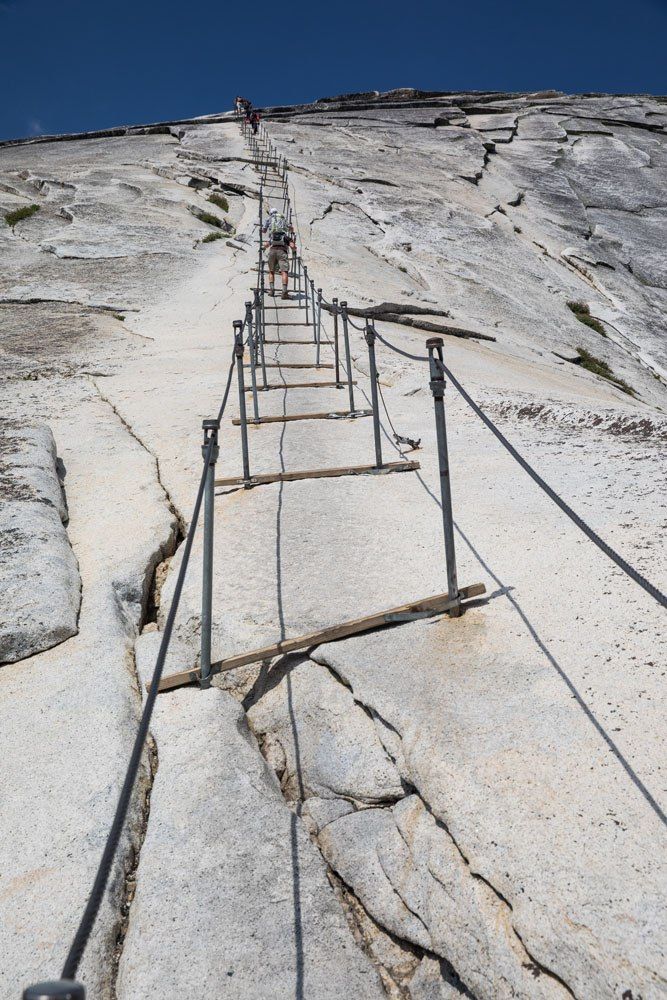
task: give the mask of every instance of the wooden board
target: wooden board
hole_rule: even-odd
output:
[[[340,389],[348,386],[348,382],[342,382],[338,383],[334,381],[328,382],[317,381],[319,382],[303,382],[291,383],[271,384],[264,386],[258,386],[258,391],[276,390],[294,388],[331,387]],[[252,386],[245,388],[245,392],[252,392]],[[356,386],[356,380],[351,383]]]
[[[331,419],[350,418],[355,419],[372,415],[372,410],[367,410],[355,411],[352,415],[349,410],[343,411],[332,411],[311,413],[295,414],[286,414],[271,416],[266,416],[256,419],[248,417],[248,424],[256,425],[268,423],[287,422],[300,420]],[[241,422],[239,418],[233,418],[231,422],[236,426],[240,426]]]
[[[275,326],[279,327],[298,326],[306,326],[312,328],[313,324],[311,322],[297,321],[286,320],[283,322],[265,322],[263,326]]]
[[[263,344],[274,345],[297,345],[314,346],[317,342],[313,340],[279,339],[265,339]]]
[[[322,629],[296,637],[282,640],[268,646],[245,653],[235,655],[213,663],[211,667],[212,674],[216,674],[283,655],[366,632],[387,624],[399,624],[402,616],[406,616],[404,620],[409,622],[411,614],[427,617],[445,612],[459,602],[451,602],[448,595],[444,593]],[[163,692],[198,681],[199,673],[198,668],[189,670],[162,677],[157,690]],[[459,588],[459,600],[464,601],[483,595],[487,590],[482,583]]]
[[[263,365],[259,362],[255,366],[256,370],[261,370],[262,367],[276,369],[286,368],[289,369],[333,369],[335,364],[329,363],[319,363],[321,364],[307,363],[286,362],[278,363],[266,363]],[[251,369],[251,365],[245,365],[244,369]]]
[[[338,467],[270,473],[251,476],[248,481],[241,477],[232,477],[215,480],[215,486],[219,487],[243,485],[252,486],[269,484],[279,482],[287,482],[311,479],[330,478],[357,475],[374,475],[388,474],[394,472],[403,472],[414,471],[420,468],[420,463],[416,461],[392,462],[385,463],[379,468],[374,465],[367,465]]]

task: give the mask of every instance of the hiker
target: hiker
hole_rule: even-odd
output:
[[[249,120],[252,128],[253,134],[257,134],[260,121],[259,113],[256,110],[251,113]]]
[[[239,115],[245,115],[246,119],[249,116],[251,107],[252,107],[251,102],[247,99],[241,96],[237,96],[236,101],[236,109]]]
[[[268,249],[269,295],[275,295],[275,274],[276,270],[280,271],[282,283],[282,299],[288,299],[288,278],[289,262],[287,249],[296,250],[296,245],[289,224],[283,215],[274,208],[272,208],[262,230],[268,234],[268,239],[264,244],[264,248]]]

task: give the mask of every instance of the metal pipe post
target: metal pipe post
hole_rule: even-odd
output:
[[[321,321],[322,299],[322,288],[317,288],[317,311],[316,334],[316,366],[319,366],[320,362],[321,342]]]
[[[250,479],[249,457],[244,377],[243,361],[244,353],[244,348],[242,330],[243,325],[242,321],[234,321],[235,337],[235,355],[236,359],[239,390],[239,412],[241,432],[243,472],[243,477],[246,481]]]
[[[380,424],[378,392],[378,378],[375,353],[375,344],[376,334],[373,326],[367,323],[364,335],[368,346],[369,358],[369,371],[371,383],[371,395],[376,463],[378,469],[382,467],[381,429]]]
[[[202,447],[202,455],[207,465],[204,498],[203,574],[202,579],[201,627],[200,648],[200,661],[199,682],[201,687],[210,687],[211,665],[212,597],[213,575],[213,555],[215,476],[215,466],[219,455],[218,438],[219,425],[216,419],[203,420],[204,440]]]
[[[256,346],[259,356],[259,362],[262,368],[262,374],[263,388],[266,389],[268,384],[267,379],[265,358],[264,345],[264,332],[262,322],[262,291],[256,296],[255,315],[255,332]]]
[[[308,326],[309,323],[309,286],[308,271],[307,266],[303,265],[304,282],[305,294],[305,321]]]
[[[317,343],[317,319],[315,297],[315,292],[314,279],[309,279],[310,285],[310,291],[312,311],[313,338],[313,342]]]
[[[297,252],[295,247],[292,252],[292,257],[291,262],[292,266],[293,286],[292,290],[295,292],[297,291],[297,272],[298,268],[297,261]]]
[[[339,343],[338,309],[338,298],[332,298],[334,330],[334,349],[335,371],[335,380],[338,386],[340,385],[340,366]]]
[[[445,385],[443,369],[443,338],[436,337],[427,339],[426,344],[429,353],[430,379],[429,385],[433,394],[437,440],[443,523],[447,575],[448,595],[455,605],[448,610],[451,617],[459,617],[461,609],[457,578],[452,506],[444,401]]]
[[[253,333],[253,323],[252,302],[248,300],[245,304],[246,310],[246,322],[248,329],[248,341],[250,360],[251,379],[253,403],[254,420],[259,422],[259,412],[257,391],[256,368],[256,350],[255,339]]]
[[[352,368],[348,326],[347,303],[345,300],[340,303],[344,342],[349,398],[349,406],[350,414],[355,413],[355,406],[352,375]]]

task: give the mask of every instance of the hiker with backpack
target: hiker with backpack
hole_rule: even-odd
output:
[[[296,249],[293,232],[285,216],[274,208],[270,212],[266,222],[263,227],[263,231],[267,234],[268,238],[263,247],[269,250],[267,259],[269,280],[269,295],[275,295],[275,274],[276,270],[280,271],[282,283],[282,299],[288,299],[289,260],[287,251]]]
[[[252,128],[253,134],[257,134],[260,121],[259,113],[254,109],[250,115],[249,120]]]

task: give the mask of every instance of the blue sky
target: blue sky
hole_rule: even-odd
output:
[[[0,138],[82,130],[192,116],[228,109],[236,92],[248,96],[255,104],[292,103],[344,92],[409,86],[437,90],[528,90],[552,88],[571,92],[667,93],[667,0],[561,0],[557,3],[443,0],[375,3],[362,0],[264,2],[241,3],[123,0],[110,4],[93,0],[0,0]]]

